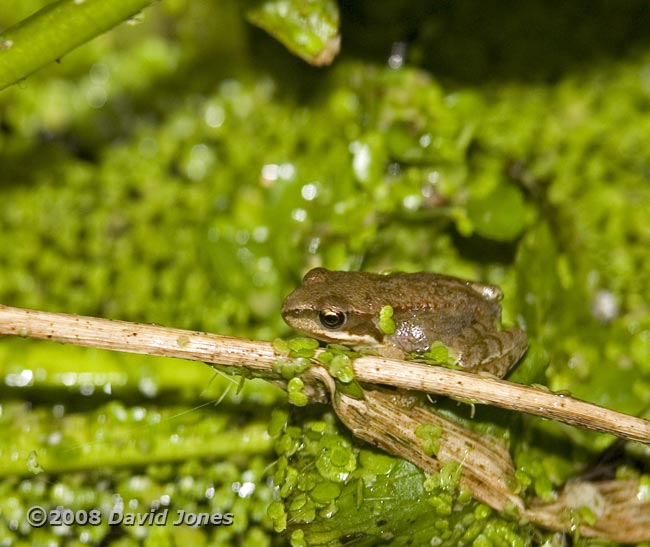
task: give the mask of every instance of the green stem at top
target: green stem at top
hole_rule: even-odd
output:
[[[45,7],[24,20],[0,33],[0,90],[12,85],[46,65],[60,58],[70,51],[132,16],[151,4],[153,0],[59,0]]]

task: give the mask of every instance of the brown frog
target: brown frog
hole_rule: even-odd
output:
[[[502,292],[498,287],[432,273],[394,273],[386,275],[358,272],[329,271],[323,268],[316,268],[306,274],[302,285],[286,298],[282,311],[283,318],[294,329],[324,341],[345,344],[358,349],[365,348],[385,357],[402,358],[408,353],[428,351],[434,342],[441,342],[452,351],[459,366],[470,371],[485,371],[502,378],[527,350],[527,337],[521,329],[499,330],[500,324]],[[380,312],[385,305],[393,308],[394,332],[386,333],[379,326]]]

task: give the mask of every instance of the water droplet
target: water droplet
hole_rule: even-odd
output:
[[[61,442],[62,438],[62,434],[60,431],[56,431],[51,433],[48,437],[48,444],[52,446],[57,445]]]
[[[289,163],[284,163],[279,166],[279,175],[282,179],[286,180],[290,180],[294,178],[295,172],[295,168],[293,164]]]
[[[301,189],[301,194],[304,200],[310,201],[316,198],[318,194],[318,187],[313,183],[309,183],[304,185]]]
[[[17,373],[11,373],[6,375],[5,380],[5,385],[13,387],[24,387],[33,384],[33,371],[29,369],[24,369]]]
[[[143,23],[144,21],[144,12],[140,12],[126,20],[126,24],[131,26],[135,26]],[[75,0],[79,3],[80,3],[86,0]]]
[[[157,384],[153,379],[149,377],[145,377],[140,380],[138,386],[141,393],[148,397],[152,398],[156,396],[158,392],[158,388]]]
[[[258,243],[264,243],[268,239],[269,233],[269,228],[266,226],[259,226],[255,227],[252,233],[253,240]]]
[[[185,170],[188,177],[193,180],[198,180],[202,179],[213,164],[215,159],[212,150],[205,144],[200,143],[193,146],[190,153],[190,157]]]
[[[243,483],[236,483],[240,487],[236,490],[232,489],[238,494],[240,498],[246,498],[252,495],[255,490],[255,483],[247,481]]]
[[[307,212],[306,210],[301,208],[297,208],[292,211],[291,215],[292,219],[298,222],[303,222],[306,220],[307,216]]]
[[[317,237],[313,237],[309,242],[308,249],[309,254],[314,254],[319,250],[321,242],[321,238]]]
[[[388,60],[388,64],[391,69],[397,69],[402,67],[405,61],[407,46],[406,42],[394,42],[391,49],[391,53]]]
[[[616,298],[612,292],[608,290],[603,289],[597,291],[592,302],[592,312],[595,318],[604,323],[609,322],[618,317],[619,313],[619,307]]]
[[[421,200],[420,196],[411,194],[404,197],[402,201],[403,207],[407,210],[412,211],[416,211],[421,205]]]
[[[358,179],[363,182],[367,181],[369,177],[369,169],[371,162],[371,153],[368,145],[356,141],[350,144],[350,150],[353,155],[353,169]]]
[[[137,421],[142,421],[145,417],[147,413],[147,412],[146,408],[142,407],[135,407],[132,412],[133,412],[133,418]]]
[[[61,404],[57,404],[52,407],[52,414],[54,418],[61,418],[65,413],[65,406]]]
[[[110,76],[110,70],[107,64],[99,62],[101,63],[94,63],[91,67],[89,71],[89,76],[91,81],[96,84],[105,84],[108,80]]]
[[[69,387],[74,386],[77,382],[77,374],[74,372],[66,372],[68,373],[63,373],[61,376],[61,383],[66,386]]]
[[[267,186],[271,186],[277,179],[279,175],[279,166],[276,164],[267,164],[262,167],[261,176],[261,181],[262,185]]]
[[[204,116],[205,123],[212,128],[218,128],[222,126],[225,120],[225,112],[224,108],[220,105],[209,105],[206,109]]]

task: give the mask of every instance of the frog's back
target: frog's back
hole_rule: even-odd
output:
[[[503,294],[498,288],[440,274],[427,273],[403,274],[399,273],[387,277],[386,282],[392,286],[385,292],[392,295],[396,332],[386,338],[386,342],[393,344],[408,352],[426,351],[434,341],[440,341],[462,353],[464,339],[469,335],[474,336],[479,332],[497,331],[501,311],[499,303]]]
[[[384,296],[390,295],[393,301],[388,303],[396,310],[411,310],[418,309],[441,313],[446,311],[453,314],[457,313],[474,316],[478,319],[498,319],[500,315],[500,302],[503,295],[497,286],[482,284],[445,275],[426,272],[418,273],[397,273],[384,276],[387,285],[384,292],[380,291]]]

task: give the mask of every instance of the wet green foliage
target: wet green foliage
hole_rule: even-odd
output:
[[[427,479],[421,471],[409,463],[389,457],[368,448],[350,447],[349,434],[336,434],[330,413],[318,421],[304,421],[300,432],[289,426],[284,435],[300,436],[303,442],[298,456],[279,458],[275,479],[282,486],[279,491],[281,498],[286,499],[284,512],[274,515],[276,526],[303,531],[306,545],[339,545],[351,542],[355,545],[372,546],[385,542],[399,544],[407,537],[412,545],[425,545],[435,536],[437,544],[449,547],[460,545],[527,545],[516,531],[518,526],[494,515],[489,508],[477,503],[468,494],[458,490],[459,466],[454,463],[444,466],[439,476]],[[435,432],[427,432],[430,436],[435,437]],[[282,443],[283,435],[276,441]]]
[[[278,314],[283,299],[308,268],[433,271],[499,284],[504,292],[504,324],[525,327],[532,343],[529,351],[510,379],[543,384],[622,411],[639,414],[650,405],[650,228],[650,50],[647,37],[629,29],[648,28],[648,3],[573,2],[553,7],[542,1],[509,2],[340,2],[344,52],[334,66],[317,71],[247,24],[240,3],[169,0],[149,10],[141,24],[115,29],[0,95],[0,302],[11,305],[148,322],[270,340],[290,334]],[[369,449],[343,429],[328,410],[307,405],[299,377],[316,349],[311,341],[276,344],[287,356],[277,370],[291,384],[289,397],[263,381],[234,382],[205,366],[17,340],[1,340],[0,541],[73,545],[82,540],[104,544],[317,545],[436,544],[449,546],[560,545],[560,538],[493,512],[456,489],[456,468],[430,478],[409,464]],[[454,402],[437,401],[444,412],[509,440],[523,494],[548,499],[567,479],[590,465],[611,438],[542,420],[479,407],[474,415]],[[117,496],[145,512],[167,495],[173,507],[235,513],[233,527],[73,529],[63,535],[25,528],[24,512],[31,504],[110,507]],[[357,387],[344,351],[324,357],[339,386]],[[41,2],[2,3],[0,26],[13,24]],[[648,470],[648,452],[633,446],[635,457],[618,461],[618,474]],[[387,65],[393,40],[407,43],[405,66],[393,70]],[[421,430],[435,453],[436,431]],[[576,538],[581,547],[598,543]]]
[[[268,32],[282,43],[291,51],[311,63],[316,65],[329,64],[338,51],[338,45],[334,47],[334,51],[323,55],[323,51],[333,47],[332,43],[338,41],[339,29],[339,10],[335,0],[250,0],[246,15],[248,20]]]

